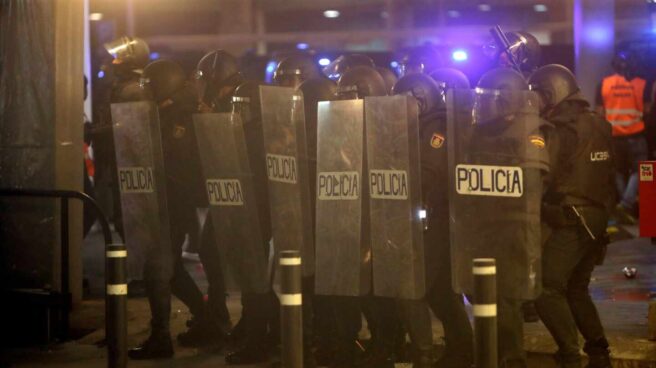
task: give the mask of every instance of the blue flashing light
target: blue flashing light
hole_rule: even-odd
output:
[[[160,58],[160,54],[157,52],[151,52],[150,55],[150,60],[156,60]]]
[[[331,62],[331,60],[327,58],[322,58],[317,62],[322,66],[328,66]]]
[[[298,43],[296,46],[297,49],[302,50],[307,50],[309,47],[310,46],[306,43]]]
[[[274,72],[276,68],[277,65],[275,61],[271,61],[267,64],[266,68],[266,72],[270,74]]]
[[[585,30],[584,33],[586,38],[590,43],[598,45],[603,45],[612,42],[613,36],[612,31],[602,25],[597,26],[593,26]]]
[[[101,70],[97,73],[97,77],[100,79],[104,78],[105,74],[106,73],[102,70]]]
[[[459,49],[452,52],[452,59],[457,62],[463,62],[468,60],[468,54],[465,50]]]
[[[399,67],[399,63],[397,61],[393,61],[390,63],[390,67],[395,69]]]

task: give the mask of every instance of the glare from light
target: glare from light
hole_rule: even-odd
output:
[[[266,68],[266,72],[270,74],[274,72],[276,68],[277,64],[275,61],[271,61],[267,64]]]
[[[479,4],[478,6],[478,10],[482,12],[487,12],[491,11],[492,8],[491,7],[489,4]]]
[[[317,62],[322,66],[326,66],[330,64],[331,62],[331,60],[327,58],[322,58]]]
[[[105,74],[103,70],[101,70],[97,73],[97,77],[100,79],[104,78]]]
[[[99,21],[103,19],[103,14],[101,13],[90,13],[89,16],[89,20],[94,21]]]
[[[420,211],[419,209],[419,218],[422,219],[426,219],[427,215],[427,211],[425,209],[421,209]]]
[[[394,68],[398,68],[399,67],[399,63],[397,61],[393,61],[390,63],[390,67]]]
[[[150,55],[150,60],[156,60],[160,58],[160,54],[157,52],[151,52]]]
[[[546,12],[548,11],[548,7],[544,4],[537,4],[533,6],[535,12]]]
[[[297,49],[302,50],[307,50],[309,47],[310,46],[306,43],[298,43],[296,46]]]
[[[461,15],[459,11],[455,10],[449,10],[447,13],[447,15],[451,18],[459,18],[460,16]]]
[[[337,10],[325,10],[323,13],[324,17],[329,18],[337,18],[340,16],[340,12]]]
[[[458,49],[460,50],[455,50],[452,54],[452,59],[457,62],[462,62],[468,60],[468,55],[466,51],[464,50]]]

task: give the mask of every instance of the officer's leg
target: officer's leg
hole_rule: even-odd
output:
[[[351,368],[355,366],[356,362],[356,351],[358,334],[361,328],[361,318],[360,297],[338,296],[332,296],[331,299],[332,310],[334,314],[333,320],[336,321],[337,349],[331,367],[340,368]]]
[[[212,221],[208,218],[201,232],[199,254],[208,283],[208,300],[206,306],[207,315],[211,323],[216,325],[221,329],[223,333],[229,333],[231,325],[229,313],[226,302],[226,294],[225,283],[218,247],[215,242],[215,238]]]
[[[336,339],[336,323],[332,309],[331,302],[331,296],[315,295],[313,304],[314,310],[314,328],[315,342],[317,350],[315,354],[318,365],[328,365],[334,358],[337,340]]]
[[[446,347],[445,352],[439,363],[439,367],[450,367],[457,368],[469,366],[473,360],[473,331],[465,309],[462,295],[454,292],[452,286],[452,280],[449,243],[440,244],[440,253],[437,259],[435,278],[427,295],[427,301],[438,319],[442,322]]]
[[[369,314],[367,321],[369,325],[372,321],[375,328],[371,329],[372,336],[370,352],[365,363],[366,367],[374,367],[378,368],[394,366],[395,350],[398,335],[401,325],[396,306],[396,300],[391,298],[382,297],[368,296],[362,300],[368,306]]]
[[[599,245],[593,243],[588,246],[588,249],[583,258],[577,266],[572,276],[569,281],[567,293],[567,298],[577,326],[579,330],[585,339],[584,351],[589,355],[591,368],[607,368],[611,367],[610,362],[608,345],[600,319],[598,312],[590,296],[588,288],[590,281],[591,274],[597,261],[599,258],[601,249]]]
[[[500,368],[526,368],[526,355],[523,346],[523,325],[522,300],[499,295],[498,298],[498,341]]]
[[[557,356],[564,367],[580,367],[580,359],[577,327],[567,297],[569,279],[572,275],[583,254],[580,244],[581,230],[576,226],[567,226],[559,229],[555,229],[544,247],[542,258],[543,276],[543,292],[536,302],[536,306],[543,322],[550,332],[559,348]]]
[[[314,317],[313,313],[314,309],[313,306],[314,286],[315,280],[313,276],[302,278],[303,303],[302,307],[303,327],[304,361],[304,367],[308,368],[316,366],[313,352],[314,340],[314,326],[313,321]]]
[[[262,362],[268,359],[269,345],[267,342],[267,326],[270,298],[269,294],[242,293],[243,314],[242,321],[244,332],[244,339],[243,344],[233,351],[226,355],[225,359],[227,364],[253,364]]]
[[[425,299],[416,300],[402,299],[397,299],[397,308],[403,324],[410,337],[413,349],[413,367],[433,367],[434,362],[433,345],[431,317],[428,305]]]

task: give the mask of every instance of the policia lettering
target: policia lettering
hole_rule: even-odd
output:
[[[456,190],[458,194],[463,195],[493,196],[502,197],[521,197],[523,192],[523,173],[520,167],[497,166],[481,165],[457,165],[456,170]]]
[[[360,180],[358,172],[322,172],[318,173],[317,187],[318,197],[319,200],[355,200],[359,198],[360,184]]]
[[[207,194],[210,205],[215,206],[243,206],[243,193],[240,181],[236,179],[207,179],[206,184]]]
[[[267,172],[269,180],[273,181],[296,184],[297,182],[296,158],[292,156],[288,156],[271,154],[267,154],[266,157]]]
[[[153,193],[155,189],[154,182],[154,176],[152,167],[120,167],[118,170],[118,174],[121,193]]]
[[[406,171],[390,170],[370,170],[370,194],[373,199],[387,199],[404,200],[408,198],[408,183]]]

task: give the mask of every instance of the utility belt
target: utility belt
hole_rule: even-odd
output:
[[[586,232],[591,239],[601,245],[606,245],[610,242],[608,236],[605,232],[602,234],[594,234],[592,230],[589,226],[585,216],[585,213],[592,209],[604,211],[603,207],[593,205],[557,204],[542,203],[542,220],[548,224],[552,228],[557,229],[565,227],[577,226],[581,226]]]

